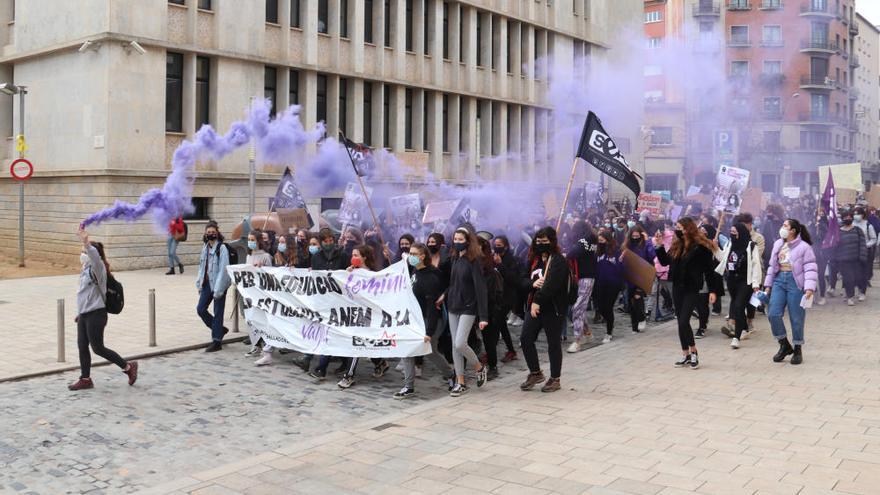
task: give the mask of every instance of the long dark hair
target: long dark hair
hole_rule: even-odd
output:
[[[111,270],[110,269],[110,265],[105,255],[104,245],[100,242],[96,241],[90,241],[91,246],[93,246],[97,251],[99,255],[105,266],[107,274],[110,274]]]
[[[482,253],[481,266],[482,271],[484,275],[489,274],[494,268],[494,259],[491,245],[489,241],[481,237],[478,237],[478,242]]]
[[[529,251],[529,264],[533,265],[540,255],[537,252],[536,247],[538,238],[547,238],[550,242],[550,249],[548,254],[551,255],[560,254],[560,250],[556,230],[550,226],[539,229],[534,236]]]
[[[220,231],[218,223],[213,220],[209,220],[205,227],[205,232],[210,228],[214,228],[217,232],[218,237],[217,240],[218,244],[222,244],[225,239]],[[203,236],[203,243],[207,243],[208,241],[206,232]]]
[[[678,222],[683,228],[683,237],[679,238],[676,234],[670,249],[670,254],[674,259],[679,259],[685,255],[694,245],[700,245],[706,248],[711,252],[714,252],[714,247],[707,237],[700,232],[695,222],[689,217],[680,218]]]
[[[607,230],[605,230],[599,234],[598,237],[605,240],[605,243],[598,243],[597,250],[597,255],[616,256],[618,249],[617,243],[614,234]]]
[[[465,251],[460,253],[456,253],[456,257],[465,257],[472,262],[478,262],[482,256],[482,251],[479,243],[479,239],[472,230],[464,227],[461,227],[455,230],[455,234],[461,234],[465,236],[467,244],[467,247]],[[454,234],[453,236],[453,243],[454,241]]]
[[[797,233],[800,237],[802,241],[806,242],[808,245],[812,245],[812,240],[809,232],[807,228],[797,220],[789,217],[786,221],[790,224],[790,230]]]
[[[257,250],[261,250],[266,252],[270,251],[267,245],[266,247],[266,242],[262,239],[262,235],[263,231],[258,229],[256,229],[249,232],[248,236],[254,236],[256,241],[257,246]],[[248,249],[249,254],[252,254],[253,250]]]
[[[636,225],[628,232],[623,245],[623,249],[633,249],[630,247],[633,243],[632,238],[632,232],[638,232],[640,235],[638,242],[638,247],[641,247],[645,242],[645,238],[641,235],[646,233],[645,229],[640,225]]]
[[[377,261],[375,254],[375,250],[370,246],[365,244],[361,244],[353,248],[353,252],[356,249],[364,260],[364,267],[372,271],[380,271]]]

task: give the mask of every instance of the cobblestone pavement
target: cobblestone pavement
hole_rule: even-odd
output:
[[[357,385],[346,391],[339,391],[333,378],[319,384],[290,363],[295,354],[276,355],[276,365],[264,368],[253,367],[254,358],[244,358],[245,345],[228,344],[221,353],[187,352],[142,361],[139,381],[135,387],[126,386],[123,375],[113,366],[93,370],[96,389],[75,394],[67,391],[65,386],[79,375],[73,372],[25,381],[0,384],[0,493],[127,493],[275,449],[297,445],[302,439],[417,406],[448,395],[439,374],[428,365],[424,380],[417,380],[417,397],[399,403],[390,396],[402,386],[402,374],[391,369],[383,379],[372,379],[370,360],[362,360]],[[525,365],[522,358],[500,368],[503,376],[520,375]],[[619,333],[623,334],[624,322],[619,321]]]

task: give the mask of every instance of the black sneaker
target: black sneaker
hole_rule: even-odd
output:
[[[218,341],[212,341],[212,342],[205,350],[205,352],[211,353],[213,352],[217,352],[221,350],[222,350],[222,344]]]
[[[482,387],[487,380],[488,366],[484,365],[476,372],[477,378],[477,387]]]
[[[705,335],[706,329],[702,328],[699,328],[695,334],[695,338],[697,339],[701,339],[705,337]]]
[[[675,367],[679,367],[678,368],[687,366],[690,364],[691,358],[690,354],[684,356],[680,359],[674,363]]]
[[[389,368],[388,362],[383,359],[380,363],[374,366],[374,370],[372,376],[375,378],[379,378],[383,377],[386,372]]]
[[[732,338],[734,335],[734,331],[727,326],[725,325],[726,326],[722,326],[721,331],[725,336],[730,337]]]
[[[459,397],[462,395],[466,394],[468,391],[468,387],[464,385],[460,384],[456,384],[450,391],[450,396],[453,397]]]
[[[405,399],[411,397],[415,394],[414,390],[410,388],[404,387],[399,391],[392,395],[394,399]]]
[[[326,377],[326,371],[322,372],[322,371],[316,369],[316,370],[309,372],[308,374],[310,377],[319,381],[323,381]]]
[[[489,367],[487,374],[487,381],[491,381],[498,378],[500,376],[497,367]]]
[[[699,368],[699,362],[698,355],[697,353],[693,353],[691,354],[690,365],[690,369],[695,370]]]
[[[457,383],[455,378],[453,377],[454,378],[449,378],[447,379],[448,391],[450,392],[455,388],[456,384]]]

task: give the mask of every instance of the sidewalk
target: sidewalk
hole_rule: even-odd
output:
[[[624,339],[581,354],[564,356],[562,391],[552,394],[519,391],[520,375],[496,381],[459,399],[443,398],[361,424],[328,425],[329,433],[211,470],[199,472],[143,492],[150,494],[430,493],[495,494],[714,494],[877,494],[880,477],[880,378],[877,372],[876,322],[880,312],[872,300],[849,309],[838,298],[808,313],[804,364],[798,367],[770,361],[777,347],[765,318],[756,319],[757,333],[734,352],[718,331],[722,320],[712,317],[708,337],[698,342],[703,366],[698,370],[676,369],[671,365],[678,355],[676,329],[670,324],[654,327],[637,339]]]
[[[15,352],[9,352],[0,363],[0,381],[32,374],[78,367],[76,332],[76,295],[79,274],[0,281],[0,321],[4,322],[0,337],[15,348]],[[198,294],[195,287],[196,267],[192,266],[182,275],[166,276],[163,269],[123,272],[115,273],[116,278],[124,285],[125,307],[120,315],[110,315],[104,343],[124,357],[167,351],[210,342],[210,333],[196,313]],[[64,299],[66,361],[57,363],[57,299]],[[156,323],[157,347],[149,347],[148,292],[151,288],[156,290]],[[227,326],[232,330],[232,291],[229,291],[226,307]],[[93,355],[93,364],[107,362]],[[247,332],[242,318],[241,330]],[[228,338],[235,338],[236,334],[230,333]]]

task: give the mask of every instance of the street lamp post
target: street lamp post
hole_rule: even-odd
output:
[[[19,154],[19,158],[24,158],[25,147],[24,143],[25,97],[28,89],[24,86],[19,86],[9,83],[2,83],[0,86],[0,93],[12,96],[18,94],[20,107],[19,122],[19,132],[17,142],[17,146]],[[24,240],[24,180],[19,180],[19,231],[18,235],[19,239],[19,267],[25,267]]]
[[[256,177],[255,157],[256,153],[254,139],[251,138],[248,155],[249,163],[249,220],[255,215],[255,189]],[[253,108],[255,98],[252,96],[250,99],[250,107]]]

